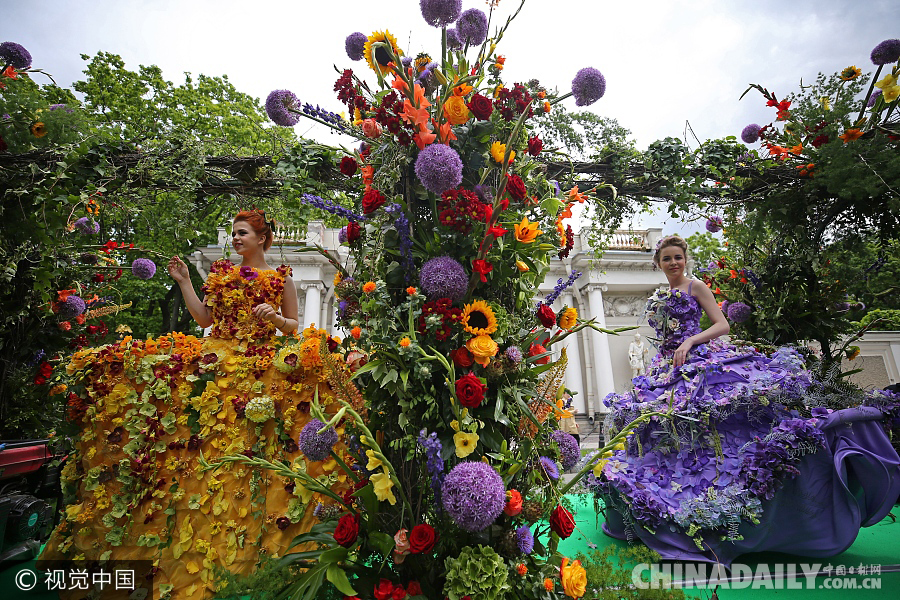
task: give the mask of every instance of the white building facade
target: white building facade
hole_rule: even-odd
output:
[[[564,305],[576,307],[582,319],[595,318],[599,326],[609,329],[636,325],[638,329],[615,335],[584,329],[566,338],[555,351],[565,347],[569,359],[565,382],[567,388],[575,392],[575,405],[581,416],[597,416],[607,411],[601,401],[611,392],[621,393],[630,388],[632,373],[627,352],[636,331],[646,340],[654,334],[643,315],[646,298],[657,288],[666,284],[665,275],[651,263],[652,250],[662,235],[662,229],[617,231],[610,240],[609,248],[599,260],[594,257],[584,237],[577,233],[570,257],[564,260],[553,259],[550,271],[539,289],[541,298],[550,293],[561,278],[564,282],[574,270],[583,275],[555,301],[553,308],[558,311]],[[300,323],[306,325],[312,323],[338,335],[345,336],[335,325],[336,308],[333,285],[336,269],[320,253],[300,250],[313,244],[320,244],[344,264],[350,249],[338,243],[338,230],[325,227],[322,222],[312,221],[304,231],[288,229],[280,232],[267,256],[269,264],[285,264],[291,266],[298,293]],[[882,387],[900,381],[900,332],[874,332],[866,335],[858,344],[862,349],[860,356],[848,368],[866,367],[864,371],[853,379],[866,387]],[[219,230],[218,244],[197,250],[190,259],[204,279],[212,262],[224,257],[230,246],[230,233],[223,228]]]

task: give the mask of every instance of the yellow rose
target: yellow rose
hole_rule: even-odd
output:
[[[491,358],[497,354],[499,347],[490,336],[482,334],[472,338],[466,343],[466,347],[474,356],[474,361],[483,366],[487,366]]]
[[[460,125],[466,123],[470,117],[470,112],[463,97],[458,96],[451,96],[443,105],[444,114],[449,122],[453,125]]]
[[[580,598],[585,595],[587,582],[585,569],[581,566],[580,561],[576,560],[570,565],[568,565],[568,558],[563,557],[560,569],[560,576],[562,585],[566,596],[573,598]]]

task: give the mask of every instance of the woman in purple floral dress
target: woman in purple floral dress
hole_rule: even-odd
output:
[[[606,502],[605,532],[616,538],[642,541],[667,559],[710,561],[730,565],[734,558],[746,552],[769,550],[813,556],[830,556],[842,552],[853,542],[860,527],[874,524],[887,515],[900,490],[900,461],[881,425],[886,417],[898,418],[898,397],[888,392],[870,392],[838,397],[808,372],[804,356],[794,348],[782,347],[763,353],[747,343],[722,340],[730,327],[707,286],[686,276],[687,246],[682,238],[670,235],[661,241],[653,260],[667,276],[670,288],[657,290],[648,301],[647,314],[658,336],[659,350],[646,375],[635,378],[632,392],[607,397],[607,436],[613,435],[643,413],[672,411],[672,416],[644,423],[611,455],[584,481]],[[704,309],[713,324],[704,331],[699,324]]]

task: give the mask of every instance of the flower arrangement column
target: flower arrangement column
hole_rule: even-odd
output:
[[[319,325],[324,325],[321,321],[321,292],[324,288],[323,284],[319,282],[304,283],[299,286],[306,291],[303,318],[303,324],[308,326],[312,323]]]
[[[594,354],[597,394],[595,401],[594,412],[606,412],[601,402],[607,395],[615,392],[612,365],[607,334],[596,331],[591,332],[592,347]],[[585,288],[588,292],[590,315],[595,319],[599,327],[605,328],[606,326],[602,292],[607,290],[607,286],[596,284],[588,284]]]
[[[582,357],[580,345],[579,333],[575,332],[564,339],[561,344],[566,350],[568,360],[565,378],[565,385],[571,392],[577,392],[575,402],[582,414],[590,415],[591,411],[588,403],[583,380]],[[570,293],[564,293],[561,297],[563,306],[574,307],[574,296]]]

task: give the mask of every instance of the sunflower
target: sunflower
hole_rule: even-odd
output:
[[[481,335],[489,335],[497,331],[498,326],[496,318],[494,313],[490,306],[483,300],[478,300],[465,306],[463,312],[460,322],[466,332],[476,336]]]
[[[861,69],[855,66],[849,66],[842,70],[840,74],[840,78],[845,81],[852,80],[861,75]]]
[[[46,126],[43,122],[36,122],[30,126],[30,131],[35,137],[39,138],[43,137],[48,133]]]
[[[386,66],[392,61],[390,55],[384,47],[373,48],[374,44],[381,42],[389,44],[393,52],[397,57],[402,56],[402,52],[398,47],[396,39],[388,30],[382,32],[378,31],[369,36],[364,46],[364,57],[370,68],[380,75],[385,75],[391,72]]]

